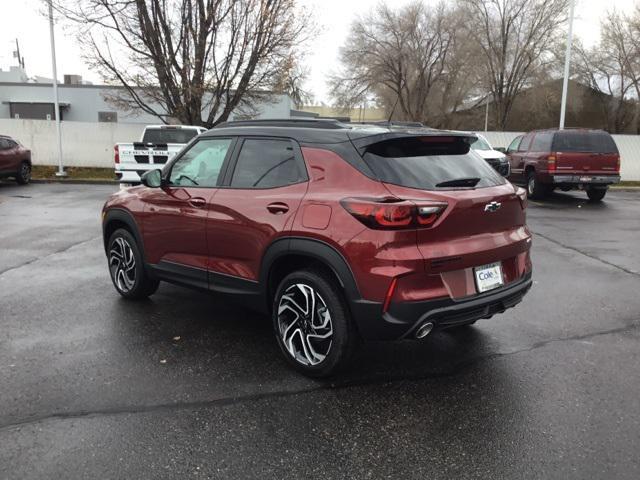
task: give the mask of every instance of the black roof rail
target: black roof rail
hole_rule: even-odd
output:
[[[349,128],[348,126],[334,119],[266,119],[262,120],[247,120],[229,121],[218,124],[215,128],[239,127],[250,126],[275,127],[288,127],[330,129],[342,129]]]

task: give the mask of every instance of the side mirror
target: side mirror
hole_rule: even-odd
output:
[[[163,180],[162,175],[162,171],[158,169],[154,169],[146,172],[141,176],[141,183],[146,186],[152,188],[157,188],[162,186]]]
[[[508,153],[508,149],[504,147],[496,147],[493,149],[502,153]]]

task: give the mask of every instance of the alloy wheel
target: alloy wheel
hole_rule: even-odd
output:
[[[535,187],[535,178],[532,176],[531,176],[528,181],[527,185],[528,189],[528,196],[531,197],[534,195]]]
[[[135,257],[130,244],[124,237],[117,237],[112,244],[109,254],[109,266],[112,277],[118,289],[125,293],[130,292],[135,283]]]
[[[27,182],[30,180],[31,176],[31,167],[26,163],[22,163],[21,168],[20,175],[23,180],[23,181]]]
[[[307,284],[297,283],[288,287],[282,294],[279,301],[277,322],[280,338],[287,352],[301,365],[312,366],[320,364],[327,356],[331,348],[333,335],[333,326],[330,312],[324,300],[316,290]]]

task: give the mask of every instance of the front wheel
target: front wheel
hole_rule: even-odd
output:
[[[325,377],[333,374],[346,364],[353,351],[356,339],[356,334],[345,302],[331,277],[320,270],[301,270],[290,274],[283,279],[276,292],[273,305],[273,324],[279,347],[289,363],[306,375],[313,377]]]
[[[602,200],[605,196],[607,192],[607,188],[599,188],[589,187],[586,191],[588,197],[591,202],[598,202]]]
[[[31,179],[31,175],[32,169],[30,163],[24,160],[20,165],[17,173],[15,178],[17,183],[21,185],[24,185],[29,183]]]
[[[141,299],[146,298],[154,293],[158,289],[159,281],[150,277],[145,269],[141,252],[132,234],[128,231],[124,229],[118,229],[111,236],[108,243],[108,249],[107,253],[108,257],[109,269],[112,281],[119,294],[128,299]]]

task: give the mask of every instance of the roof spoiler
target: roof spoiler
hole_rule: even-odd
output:
[[[412,144],[417,146],[422,145],[430,148],[436,151],[440,151],[444,154],[463,154],[468,153],[471,145],[478,137],[474,134],[456,132],[421,129],[398,132],[388,132],[352,139],[353,144],[361,155],[375,146],[395,144],[397,146]]]

